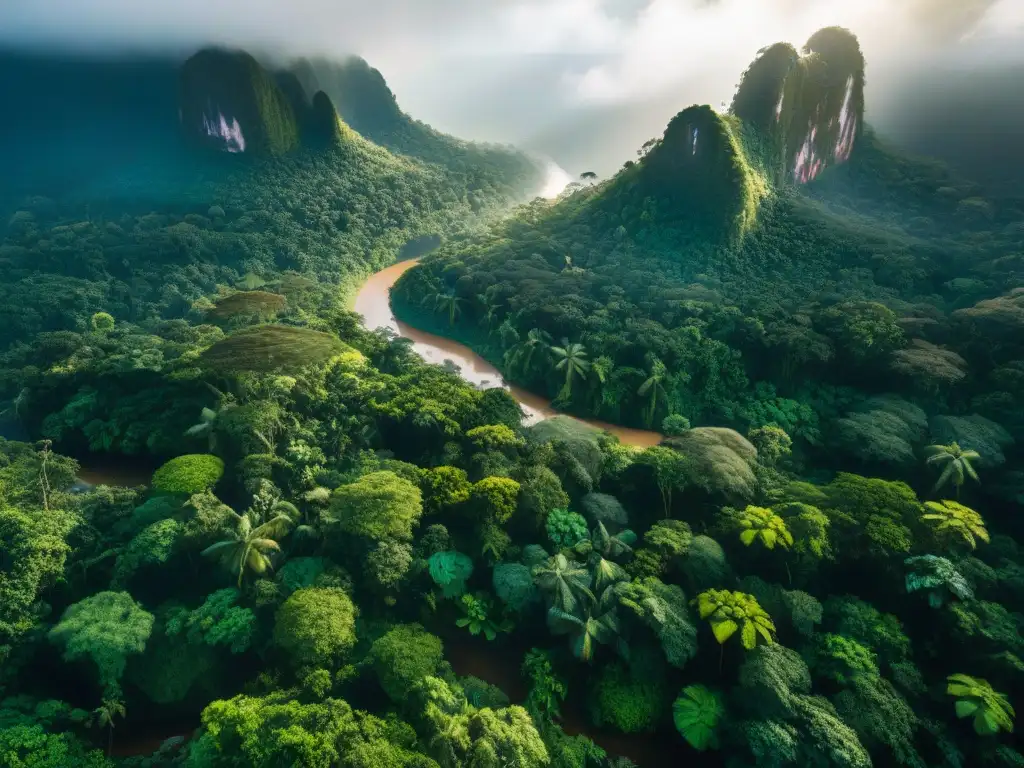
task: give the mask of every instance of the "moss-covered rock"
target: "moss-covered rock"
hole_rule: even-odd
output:
[[[672,218],[684,217],[692,227],[711,237],[737,238],[750,230],[756,222],[758,207],[768,190],[767,184],[744,146],[740,123],[705,106],[691,106],[675,116],[670,122],[660,143],[652,149],[643,162],[641,177],[644,188]]]
[[[298,148],[300,131],[295,108],[276,80],[249,53],[210,48],[199,51],[185,62],[181,69],[179,85],[179,107],[182,126],[187,137],[204,146],[227,152],[263,155],[279,155]]]

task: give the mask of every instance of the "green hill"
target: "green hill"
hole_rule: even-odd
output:
[[[444,165],[471,178],[476,169],[487,168],[489,173],[500,173],[515,181],[532,178],[538,173],[534,163],[512,147],[467,142],[440,132],[402,111],[396,98],[382,74],[360,57],[350,57],[342,61],[319,58],[295,60],[289,68],[302,84],[308,97],[321,90],[331,98],[343,120],[361,135],[393,152]]]
[[[745,75],[729,115],[694,106],[677,114],[661,139],[643,147],[640,159],[601,184],[577,185],[555,203],[535,202],[473,241],[446,245],[396,285],[399,315],[419,325],[464,339],[501,367],[512,381],[553,398],[571,412],[635,426],[656,426],[669,413],[682,413],[694,423],[727,423],[743,428],[775,420],[811,443],[827,440],[834,421],[867,396],[895,391],[933,411],[954,408],[1024,427],[1020,414],[1002,404],[1010,391],[991,377],[1024,357],[1024,333],[1014,342],[984,351],[959,312],[991,299],[979,312],[987,317],[1012,303],[1010,293],[1024,276],[1024,212],[1018,201],[987,198],[981,190],[936,163],[893,154],[862,123],[863,58],[853,35],[831,27],[812,36],[802,57],[785,43],[763,50]],[[583,345],[590,368],[567,397],[557,356],[525,353],[531,348],[564,347],[562,340]],[[422,309],[423,297],[453,292],[462,300],[455,328]],[[1024,331],[1014,311],[1007,310],[1007,322]]]
[[[340,118],[329,95],[319,90],[308,99],[296,73],[270,71],[246,52],[206,49],[187,59],[177,72],[177,91],[170,67],[155,68],[152,77],[130,61],[98,65],[84,59],[77,67],[32,63],[21,69],[33,86],[14,80],[12,93],[65,92],[67,79],[92,66],[106,75],[110,91],[92,100],[88,134],[62,136],[61,155],[87,158],[101,148],[96,136],[113,136],[131,107],[118,101],[122,80],[145,96],[145,122],[138,117],[140,136],[152,131],[152,145],[136,137],[137,154],[114,157],[90,183],[31,185],[31,170],[47,160],[25,160],[16,185],[0,184],[0,350],[46,333],[76,332],[87,328],[92,314],[103,310],[121,321],[144,323],[200,317],[206,297],[233,290],[247,274],[269,284],[285,274],[299,276],[316,286],[303,297],[321,307],[341,306],[357,279],[392,262],[408,240],[450,237],[493,217],[533,192],[540,183],[539,169],[520,153],[506,152],[508,164],[487,161],[487,151],[449,137],[438,139],[466,154],[458,167],[396,154],[359,135]],[[7,395],[18,376],[6,367],[0,387]],[[12,127],[11,141],[36,150],[30,136],[21,137]],[[186,138],[173,136],[176,109]],[[72,81],[79,90],[90,87],[89,76]],[[149,89],[132,81],[149,76]]]

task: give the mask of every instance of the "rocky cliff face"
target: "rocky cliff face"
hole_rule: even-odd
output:
[[[231,153],[247,153],[259,155],[279,155],[297,148],[300,140],[300,128],[296,108],[275,79],[248,52],[205,49],[190,57],[181,68],[179,86],[179,117],[186,137],[200,145]]]
[[[863,125],[864,101],[864,60],[857,38],[849,31],[838,27],[830,27],[818,31],[810,38],[800,54],[788,43],[779,43],[762,50],[744,74],[732,106],[732,113],[769,137],[770,163],[773,180],[805,183],[815,179],[825,168],[848,161]]]
[[[363,136],[386,147],[389,138],[410,120],[401,110],[394,95],[380,72],[359,57],[351,57],[341,62],[318,59],[301,59],[292,64],[290,68],[310,97],[321,91],[327,95],[346,124]]]

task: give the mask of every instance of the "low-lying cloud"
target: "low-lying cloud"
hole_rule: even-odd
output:
[[[172,2],[140,2],[136,0],[4,0],[0,5],[0,44],[100,51],[185,51],[213,41],[285,55],[362,55],[383,72],[405,110],[442,129],[473,138],[527,143],[539,136],[558,134],[560,125],[578,125],[581,115],[636,112],[638,121],[658,121],[691,103],[729,102],[741,72],[761,47],[783,39],[800,46],[815,29],[830,25],[847,26],[859,36],[868,61],[868,108],[894,102],[885,96],[910,70],[922,72],[935,57],[981,67],[1024,57],[1024,4],[1018,0],[373,0],[176,0]],[[652,129],[646,123],[634,131],[637,137]],[[617,151],[616,164],[631,149]]]

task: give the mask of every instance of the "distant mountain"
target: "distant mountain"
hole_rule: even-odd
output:
[[[1018,52],[1016,63],[999,56],[994,64],[954,60],[924,69],[910,70],[902,80],[889,86],[885,98],[870,115],[872,123],[884,135],[914,153],[942,159],[960,172],[998,193],[1024,196],[1024,143],[1021,139],[1024,128],[1024,62]]]
[[[309,95],[322,91],[331,98],[340,115],[358,133],[380,145],[393,148],[391,139],[404,128],[416,122],[401,110],[383,75],[360,57],[351,57],[340,62],[323,59],[299,59],[288,68]]]
[[[762,50],[743,75],[730,112],[769,139],[767,160],[772,166],[771,173],[777,181],[789,176],[799,184],[814,180],[826,168],[849,160],[858,133],[863,127],[864,105],[864,58],[856,37],[846,29],[831,27],[817,31],[808,41],[800,54],[788,43],[779,43]]]
[[[187,153],[180,140],[176,97],[180,59],[142,56],[102,58],[0,51],[0,99],[7,107],[0,123],[0,165],[5,193],[56,192],[82,186],[123,169],[159,163],[172,170]]]
[[[761,50],[742,78],[729,114],[720,114],[708,106],[692,106],[672,118],[662,138],[644,145],[645,154],[639,162],[627,162],[625,171],[607,183],[594,202],[605,211],[641,209],[645,222],[671,223],[709,239],[734,241],[754,227],[760,204],[774,184],[812,182],[827,168],[849,161],[863,126],[864,59],[854,34],[833,26],[814,33],[800,53],[789,43],[780,43]]]
[[[205,48],[188,59],[181,67],[178,103],[181,124],[186,137],[201,145],[233,153],[246,153],[258,155],[278,155],[297,149],[301,142],[300,115],[310,109],[301,88],[286,92],[272,74],[247,52]]]
[[[394,152],[464,170],[481,163],[491,166],[504,167],[512,174],[532,174],[536,166],[513,147],[462,141],[440,132],[404,113],[382,74],[360,57],[350,57],[341,61],[318,58],[297,60],[288,67],[309,95],[322,91],[330,97],[344,122],[364,137]]]
[[[401,112],[382,75],[359,58],[335,64],[325,60],[295,62],[293,66],[277,67],[247,52],[211,47],[185,58],[128,56],[108,58],[0,52],[0,98],[17,118],[0,121],[0,165],[5,173],[4,193],[64,193],[74,186],[85,198],[95,193],[94,183],[115,189],[126,178],[195,173],[199,148],[238,158],[280,156],[303,148],[315,150],[339,142],[353,130],[393,152],[441,165],[465,176],[465,186],[470,192],[500,183],[501,193],[515,197],[541,187],[540,165],[512,147],[475,144],[439,132]]]

